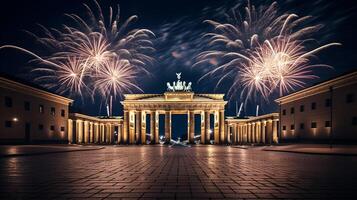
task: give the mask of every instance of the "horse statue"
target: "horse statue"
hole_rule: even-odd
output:
[[[174,87],[169,84],[171,83],[167,82],[167,90],[170,91],[175,91]]]
[[[188,92],[192,90],[192,82],[189,82],[187,86],[185,87],[185,91]]]

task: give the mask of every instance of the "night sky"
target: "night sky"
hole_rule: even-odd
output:
[[[151,69],[153,77],[140,77],[139,84],[146,93],[163,93],[166,89],[166,81],[176,81],[175,72],[182,72],[182,80],[193,81],[193,92],[226,93],[231,82],[225,81],[222,86],[215,89],[216,80],[212,79],[197,83],[202,74],[202,69],[191,69],[194,57],[202,47],[199,39],[201,34],[208,30],[209,26],[201,22],[206,19],[222,19],[223,12],[240,1],[196,0],[176,0],[164,1],[154,0],[150,1],[130,0],[113,1],[103,0],[99,2],[106,15],[109,5],[114,6],[119,2],[121,9],[121,18],[125,19],[134,14],[138,15],[139,19],[133,26],[151,29],[156,35],[155,46],[157,50],[154,56],[157,61]],[[327,0],[314,1],[306,0],[291,0],[287,1],[278,1],[281,11],[287,11],[296,13],[300,15],[311,15],[315,17],[313,22],[324,24],[324,28],[313,36],[320,45],[330,42],[339,42],[344,44],[340,47],[335,47],[327,49],[318,54],[316,60],[320,63],[331,65],[335,69],[327,70],[320,70],[315,72],[320,78],[308,83],[309,85],[351,70],[356,69],[357,58],[355,48],[357,44],[355,37],[357,33],[357,27],[356,2],[352,0],[333,1]],[[2,3],[0,10],[0,45],[11,44],[23,47],[40,55],[44,52],[23,30],[38,32],[37,22],[47,27],[59,27],[68,20],[63,13],[72,13],[83,14],[83,3],[91,3],[91,0],[72,0],[50,1],[46,0],[26,1],[13,0]],[[27,63],[32,58],[18,51],[6,49],[0,51],[0,72],[5,73],[31,81],[33,77],[28,73],[32,66]],[[100,110],[101,100],[93,101],[78,98],[74,106],[76,110],[90,115],[105,115],[104,105]],[[276,110],[276,106],[272,104],[273,98],[261,105],[261,114]],[[244,110],[244,115],[254,115],[256,102],[249,102]],[[241,101],[234,96],[227,106],[227,112],[230,116],[235,113],[235,100]],[[115,99],[114,114],[122,114],[121,108],[119,104],[120,98]],[[263,3],[263,1],[251,1],[255,4]]]

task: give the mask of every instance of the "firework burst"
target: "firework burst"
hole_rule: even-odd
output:
[[[112,60],[108,60],[104,61],[95,76],[96,76],[94,84],[94,88],[100,92],[103,96],[108,97],[112,94],[115,96],[123,93],[124,92],[132,92],[132,88],[142,91],[139,86],[135,83],[135,79],[139,72],[136,68],[132,66],[128,60],[121,60],[114,58]]]
[[[237,91],[241,91],[241,97],[247,101],[250,97],[259,95],[268,100],[269,95],[274,94],[277,90],[280,95],[296,89],[305,85],[304,81],[318,77],[312,73],[315,67],[327,65],[314,65],[310,64],[312,56],[318,51],[339,43],[333,43],[319,47],[311,51],[307,50],[306,45],[307,41],[311,41],[310,35],[320,29],[322,25],[305,26],[306,22],[312,17],[308,16],[299,17],[295,14],[290,14],[286,13],[279,15],[277,2],[274,2],[267,6],[256,7],[248,2],[246,6],[242,8],[240,5],[232,9],[232,14],[228,19],[228,23],[221,23],[211,20],[204,21],[214,26],[214,31],[205,35],[211,40],[208,44],[209,49],[197,55],[197,61],[194,66],[214,66],[200,78],[202,79],[213,76],[218,77],[217,87],[224,80],[229,79],[233,80],[228,92],[229,96],[233,96]]]
[[[115,97],[125,91],[130,92],[134,89],[139,89],[139,87],[130,81],[134,82],[138,71],[150,74],[149,67],[153,65],[154,60],[151,56],[154,51],[153,44],[150,40],[156,35],[148,29],[129,29],[129,26],[138,18],[135,15],[122,22],[120,19],[120,9],[118,4],[115,13],[112,7],[109,8],[109,15],[106,19],[103,14],[101,6],[94,0],[94,10],[87,4],[83,4],[86,10],[87,15],[83,17],[76,14],[64,14],[72,20],[72,25],[64,24],[61,29],[47,28],[39,24],[42,31],[42,36],[29,32],[40,44],[44,46],[49,54],[41,57],[29,51],[18,47],[7,45],[6,47],[19,49],[36,57],[30,62],[42,65],[32,70],[39,76],[35,79],[47,88],[56,88],[58,92],[62,94],[77,95],[81,96],[85,94],[89,94],[93,96],[93,92],[97,92],[105,98],[111,93]],[[113,77],[118,77],[119,79],[112,82],[107,81],[111,73]],[[108,92],[102,91],[108,88]],[[104,83],[112,84],[106,86]]]

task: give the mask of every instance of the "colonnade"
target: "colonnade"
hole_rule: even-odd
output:
[[[101,144],[109,144],[114,143],[115,132],[118,136],[118,142],[120,142],[120,136],[122,131],[121,124],[110,122],[102,122],[94,121],[83,119],[68,119],[68,139],[69,143],[86,144],[94,143]]]
[[[226,125],[227,129],[227,133],[229,136],[229,142],[233,144],[243,144],[247,143],[266,144],[278,143],[278,131],[279,121],[276,115],[272,114],[270,115],[264,116],[247,119],[237,120],[227,120]]]
[[[201,136],[200,140],[202,144],[208,144],[211,139],[210,133],[211,129],[210,124],[210,115],[213,114],[214,116],[214,125],[213,129],[214,135],[214,143],[216,144],[227,143],[227,136],[224,130],[224,110],[124,110],[123,131],[122,137],[121,139],[122,143],[137,144],[146,144],[147,140],[147,134],[146,128],[147,120],[146,116],[150,114],[150,131],[149,135],[151,144],[159,144],[159,117],[161,113],[165,115],[164,121],[165,127],[165,142],[168,143],[171,141],[172,135],[172,114],[187,114],[187,137],[190,144],[194,143],[195,129],[195,115],[200,114]]]

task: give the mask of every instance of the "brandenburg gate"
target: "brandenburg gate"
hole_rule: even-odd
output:
[[[163,94],[130,94],[124,95],[125,99],[121,102],[124,110],[123,125],[123,133],[120,137],[120,141],[123,143],[135,144],[136,143],[146,144],[147,138],[147,132],[146,128],[148,123],[150,123],[150,141],[153,145],[159,143],[159,114],[165,114],[165,138],[167,143],[171,142],[172,128],[172,115],[179,114],[183,114],[187,115],[187,121],[188,125],[187,132],[188,143],[194,143],[195,129],[195,115],[200,115],[201,139],[201,144],[207,144],[212,139],[214,139],[214,143],[217,144],[226,143],[227,139],[227,135],[224,130],[225,118],[224,109],[227,102],[223,100],[224,94],[196,94],[191,91],[191,81],[186,85],[186,81],[181,81],[181,73],[176,73],[178,80],[172,84],[167,83],[167,91]],[[213,130],[214,134],[214,138],[210,138],[210,133],[211,129],[210,124],[210,116],[214,115],[214,125]],[[150,115],[150,122],[147,121],[147,115]]]
[[[195,122],[200,124],[200,133],[197,134],[202,144],[208,144],[213,140],[215,144],[249,144],[253,143],[266,144],[278,143],[279,114],[275,113],[259,116],[248,116],[241,118],[236,116],[225,119],[225,106],[227,102],[223,100],[224,94],[197,94],[192,91],[191,82],[187,83],[181,80],[181,73],[176,73],[178,80],[172,84],[167,83],[167,91],[162,94],[128,94],[124,95],[125,99],[121,103],[123,106],[124,116],[110,117],[96,117],[88,116],[78,113],[71,113],[68,123],[68,139],[70,143],[86,144],[87,143],[110,144],[156,144],[160,142],[159,127],[160,119],[160,115],[164,115],[165,139],[165,143],[170,144],[172,136],[172,116],[176,114],[187,115],[187,142],[193,144],[195,141]],[[213,127],[211,127],[210,119],[214,120]],[[199,115],[199,121],[195,118]],[[145,129],[149,127],[150,131]],[[211,134],[213,131],[213,139]]]

